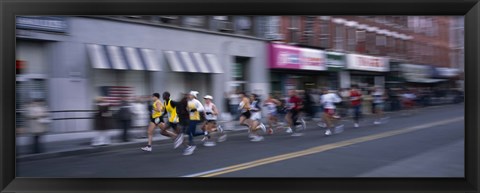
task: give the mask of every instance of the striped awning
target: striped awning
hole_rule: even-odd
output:
[[[205,73],[223,73],[223,71],[216,55],[212,54],[195,53],[191,52],[173,51],[164,51],[165,56],[167,60],[172,71],[177,72],[182,72]]]
[[[148,49],[129,47],[112,46],[93,44],[87,44],[87,48],[90,60],[93,68],[100,69],[132,70],[160,71],[160,66],[158,60],[155,56],[154,50]]]

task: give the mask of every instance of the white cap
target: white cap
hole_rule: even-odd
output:
[[[190,93],[188,94],[195,96],[193,97],[197,98],[197,94],[200,92],[197,91],[190,91]]]
[[[213,100],[213,97],[209,95],[207,95],[203,97],[205,98],[203,99],[208,99]]]

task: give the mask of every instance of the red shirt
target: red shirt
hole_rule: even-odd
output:
[[[351,101],[351,105],[353,106],[357,106],[361,104],[361,96],[362,96],[359,91],[351,91],[350,93],[350,97],[359,97],[356,99]]]
[[[302,101],[299,97],[295,96],[292,96],[288,101],[288,102],[290,106],[290,108],[288,109],[300,110],[300,108]]]

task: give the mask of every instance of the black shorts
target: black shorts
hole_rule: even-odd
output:
[[[155,124],[155,125],[159,125],[160,123],[164,123],[164,122],[163,118],[159,117],[157,118],[151,118],[151,122]]]
[[[241,113],[241,116],[243,116],[247,118],[248,120],[251,116],[251,112],[250,111],[246,111],[246,112]]]
[[[185,119],[180,119],[179,121],[179,125],[185,128],[186,127],[188,127],[189,123],[189,119],[187,118],[183,118]]]
[[[169,121],[168,126],[174,129],[176,129],[178,124],[179,123],[174,123],[170,122]]]

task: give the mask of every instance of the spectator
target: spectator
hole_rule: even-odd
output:
[[[41,99],[35,99],[32,103],[28,105],[26,111],[26,115],[29,119],[29,123],[28,128],[29,133],[33,135],[33,147],[32,152],[35,153],[39,153],[43,152],[40,141],[41,136],[45,134],[48,130],[48,125],[51,121],[49,117],[49,112],[48,114],[47,108],[43,100]]]
[[[108,145],[111,141],[108,132],[111,126],[112,113],[110,111],[110,105],[106,99],[102,97],[98,97],[96,103],[97,101],[96,107],[97,105],[97,111],[95,115],[95,128],[98,132],[98,133],[94,138],[92,141],[92,146]]]

